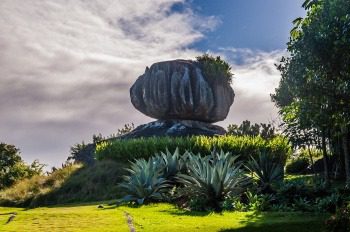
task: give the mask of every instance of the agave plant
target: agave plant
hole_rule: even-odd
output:
[[[154,159],[157,160],[162,167],[162,176],[168,180],[168,181],[173,182],[175,181],[175,177],[184,167],[184,163],[182,158],[180,157],[178,148],[177,147],[173,154],[172,154],[167,148],[165,153],[161,152],[160,154],[155,155]]]
[[[260,153],[258,159],[254,159],[251,155],[251,159],[248,162],[246,166],[247,168],[257,180],[259,185],[265,193],[266,192],[271,192],[271,186],[273,183],[282,181],[284,176],[284,170],[282,164],[274,160],[272,156],[266,153]]]
[[[183,184],[186,191],[192,195],[187,197],[202,198],[206,199],[207,205],[215,210],[221,210],[221,203],[224,201],[225,197],[234,196],[241,192],[244,186],[248,183],[248,179],[245,175],[241,168],[241,164],[235,162],[238,156],[233,156],[229,153],[225,153],[222,151],[214,155],[203,157],[199,155],[189,154],[188,157],[189,162],[187,166],[188,170],[188,174],[178,174],[177,178],[179,182]]]
[[[134,162],[131,162],[131,167],[128,169],[129,175],[123,177],[125,181],[118,185],[128,194],[120,200],[124,201],[133,201],[139,204],[143,204],[145,202],[155,201],[162,200],[164,194],[170,186],[167,181],[162,175],[162,170],[159,165],[161,165],[157,159],[152,158],[147,161],[144,159],[135,160]]]

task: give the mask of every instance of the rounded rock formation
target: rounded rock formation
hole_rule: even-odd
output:
[[[206,77],[195,61],[187,60],[172,60],[153,64],[150,68],[146,68],[145,73],[139,77],[133,85],[130,90],[131,101],[135,108],[146,115],[161,120],[190,120],[206,122],[217,122],[225,119],[234,100],[234,92],[227,80],[223,78],[210,78]]]
[[[119,137],[119,138],[124,139],[138,138],[143,137],[164,136],[185,137],[183,136],[203,135],[210,136],[219,135],[223,135],[226,133],[225,129],[219,126],[204,122],[187,120],[159,120],[145,124],[139,126],[132,131],[126,134]]]

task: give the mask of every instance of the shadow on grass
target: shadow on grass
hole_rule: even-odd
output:
[[[220,232],[296,232],[322,232],[326,231],[324,223],[328,215],[297,214],[293,213],[279,213],[271,212],[269,213],[257,213],[251,214],[246,216],[246,218],[240,221],[245,227],[238,228],[226,229],[220,230]]]
[[[180,209],[172,209],[174,210],[168,209],[170,210],[161,210],[158,212],[165,213],[176,216],[185,216],[202,217],[207,216],[213,212],[207,211],[187,211]]]

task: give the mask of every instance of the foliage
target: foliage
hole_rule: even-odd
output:
[[[152,157],[147,161],[143,159],[136,160],[133,162],[131,162],[131,167],[127,169],[129,175],[124,176],[124,181],[118,185],[124,190],[127,195],[120,200],[127,202],[133,201],[139,204],[147,203],[153,201],[158,201],[163,199],[163,195],[170,186],[167,181],[163,176],[161,167],[161,163],[159,163],[159,159]]]
[[[243,136],[260,136],[266,140],[271,139],[277,136],[276,130],[274,126],[270,124],[261,123],[259,124],[255,123],[254,125],[251,125],[251,121],[246,120],[241,123],[241,125],[232,124],[228,125],[227,132],[228,135]]]
[[[96,148],[96,144],[116,138],[128,133],[134,129],[134,124],[133,123],[129,124],[125,124],[122,128],[118,129],[116,134],[112,134],[106,137],[103,137],[101,133],[97,134],[93,134],[92,139],[92,143],[85,144],[84,140],[80,143],[77,143],[70,147],[70,154],[67,159],[67,162],[72,162],[76,164],[81,163],[85,165],[92,165],[95,163],[94,154]]]
[[[10,186],[20,179],[28,178],[32,176],[37,174],[41,174],[43,169],[45,165],[41,164],[36,160],[30,165],[25,164],[20,155],[20,150],[13,145],[6,144],[4,143],[0,143],[0,190]]]
[[[222,60],[220,56],[214,57],[208,54],[204,54],[201,56],[196,57],[197,62],[204,72],[205,76],[206,77],[211,81],[215,80],[215,78],[224,78],[230,85],[232,82],[232,77],[233,75],[231,71],[231,67],[226,61]]]
[[[349,98],[350,87],[349,82],[350,48],[349,44],[350,40],[350,2],[346,0],[306,0],[302,6],[308,11],[306,17],[294,20],[294,27],[290,33],[291,37],[287,47],[291,57],[283,58],[277,67],[280,71],[282,76],[280,83],[272,99],[280,109],[280,113],[284,122],[285,130],[291,140],[296,139],[295,144],[302,146],[315,146],[323,149],[325,171],[324,176],[328,180],[328,161],[327,146],[337,157],[337,165],[344,173],[348,183],[350,183],[349,148],[350,109]]]
[[[247,209],[251,211],[265,211],[269,209],[271,202],[273,199],[273,195],[267,194],[255,194],[249,191],[247,193],[246,191],[247,199]]]
[[[248,183],[248,179],[245,175],[241,168],[241,164],[236,162],[238,157],[222,151],[210,156],[203,157],[199,155],[189,154],[187,166],[188,172],[185,174],[178,174],[178,181],[184,185],[184,187],[191,195],[187,197],[198,199],[205,199],[206,205],[215,210],[220,210],[222,209],[221,205],[225,198],[226,197],[234,196],[242,192]]]
[[[293,204],[292,203],[292,208],[297,211],[301,211],[306,212],[314,210],[312,208],[311,201],[306,198],[295,198]]]
[[[326,212],[335,213],[337,207],[341,202],[340,196],[336,193],[334,193],[329,196],[328,196],[321,198],[317,198],[316,200],[317,208],[319,212]]]
[[[309,196],[309,190],[303,180],[294,180],[292,181],[287,181],[283,183],[281,183],[279,187],[277,189],[277,196],[280,202],[278,203],[284,203],[288,205],[293,204],[295,199],[304,198]]]
[[[305,172],[307,168],[308,168],[310,164],[308,159],[306,158],[298,158],[291,161],[291,162],[287,164],[286,169],[286,173],[291,174],[299,174]]]
[[[350,207],[349,203],[348,203],[337,209],[335,214],[330,217],[326,222],[326,225],[327,231],[332,232],[350,232]]]
[[[167,148],[165,153],[163,152],[154,156],[154,159],[159,166],[159,169],[162,169],[162,176],[166,179],[172,183],[176,181],[175,176],[179,173],[185,168],[185,164],[183,158],[186,158],[184,157],[180,157],[178,148],[177,147],[173,154],[169,152]]]
[[[90,154],[93,152],[94,146],[93,144],[85,144],[83,140],[82,143],[77,143],[70,148],[70,154],[66,161],[70,162],[72,161],[76,164],[80,163],[90,165],[92,165],[94,162],[93,156]],[[96,140],[98,141],[99,139],[93,135],[94,141]]]
[[[313,159],[318,159],[322,157],[322,151],[318,150],[320,149],[313,148],[307,149],[301,148],[303,149],[300,149],[297,157],[300,158],[305,159],[303,158],[308,159],[309,159],[311,154],[311,156]]]
[[[270,154],[266,153],[260,153],[257,160],[253,157],[251,157],[251,160],[247,163],[246,167],[253,175],[257,180],[259,185],[262,189],[264,193],[266,191],[269,192],[271,191],[271,186],[273,183],[280,182],[283,180],[284,172],[283,167],[280,162],[277,161],[273,159],[273,158]]]
[[[82,202],[113,199],[116,197],[116,193],[121,193],[116,184],[122,181],[122,177],[125,173],[124,169],[127,165],[122,163],[117,163],[113,161],[101,161],[89,166],[83,166],[80,164],[71,164],[65,165],[61,168],[55,168],[54,171],[46,175],[34,175],[33,177],[21,180],[12,186],[0,192],[0,205],[7,205],[31,207],[76,202]]]
[[[230,152],[235,155],[240,155],[240,160],[248,160],[250,156],[257,157],[260,152],[268,152],[274,159],[279,161],[283,166],[285,163],[287,158],[291,152],[291,148],[289,142],[284,137],[278,136],[270,140],[265,140],[261,137],[237,136],[221,136],[217,137],[195,136],[182,138],[178,137],[174,138],[170,137],[157,137],[121,140],[105,141],[97,144],[95,153],[98,160],[112,159],[118,161],[124,161],[142,158],[148,159],[150,157],[167,149],[173,152],[177,147],[180,153],[187,151],[194,153],[199,153],[203,155],[209,155],[214,150],[222,150],[225,152]]]
[[[130,132],[135,129],[134,123],[129,124],[128,122],[127,124],[126,124],[121,128],[117,130],[117,136],[121,136],[126,134]]]
[[[72,172],[76,171],[80,166],[74,165],[69,165],[64,168],[58,169],[52,173],[48,176],[40,175],[34,175],[33,177],[24,179],[18,182],[9,188],[5,189],[4,191],[0,192],[0,204],[3,205],[28,206],[37,198],[46,194],[52,191],[52,189],[57,188],[70,176]]]

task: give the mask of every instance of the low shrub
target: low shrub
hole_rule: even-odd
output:
[[[318,198],[316,199],[316,203],[317,211],[322,212],[336,213],[336,208],[341,204],[341,200],[340,196],[336,193],[334,193],[329,196],[324,197],[322,198]]]
[[[335,214],[330,217],[326,222],[326,225],[327,231],[332,232],[350,232],[350,204],[348,203],[337,209]]]
[[[221,57],[220,56],[214,57],[208,54],[204,54],[201,56],[197,56],[196,59],[198,64],[203,71],[205,76],[209,82],[214,82],[216,78],[220,78],[227,82],[229,84],[233,83],[232,82],[232,77],[233,75],[231,71],[231,67],[225,60],[221,59]]]
[[[295,199],[300,199],[300,198],[304,199],[304,198],[308,199],[310,195],[310,189],[306,186],[304,181],[300,180],[292,180],[294,181],[290,181],[282,183],[277,189],[277,193],[276,193],[279,203],[280,204],[284,204],[291,205],[293,204]]]
[[[291,152],[291,148],[289,142],[284,137],[278,136],[270,140],[265,140],[259,136],[255,137],[243,136],[221,136],[217,137],[195,136],[191,137],[159,137],[143,138],[123,140],[119,139],[111,141],[104,141],[97,144],[95,154],[97,159],[100,160],[110,159],[118,161],[127,161],[142,158],[147,159],[157,153],[159,153],[167,149],[172,152],[177,148],[182,155],[186,151],[188,151],[196,154],[209,155],[214,150],[218,151],[221,150],[232,153],[234,155],[239,155],[241,160],[248,160],[251,155],[256,159],[261,152],[265,152],[270,154],[274,160],[278,160],[284,166],[287,158]]]
[[[288,164],[286,166],[286,173],[291,174],[300,174],[305,173],[307,169],[310,165],[309,161],[308,159],[304,157],[305,158],[298,158],[294,160],[293,160]]]

